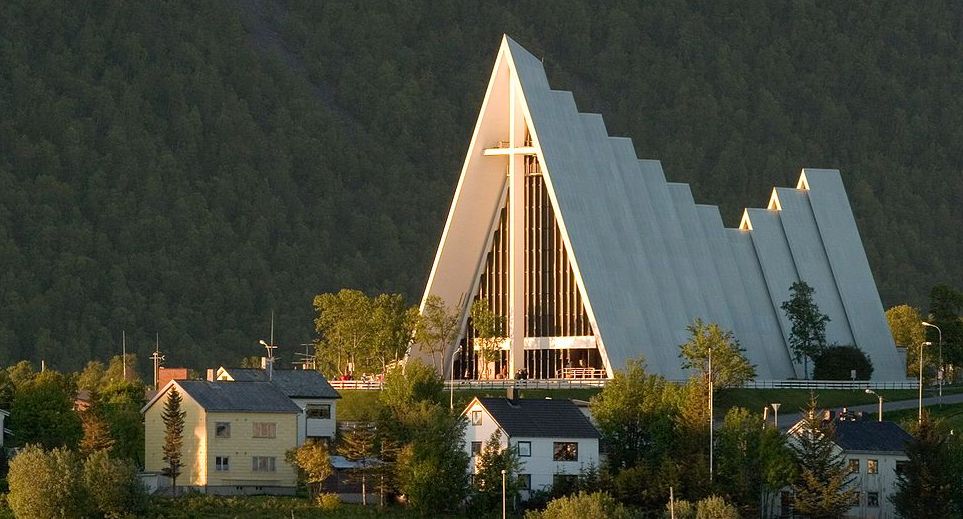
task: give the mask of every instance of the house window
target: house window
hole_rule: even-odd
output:
[[[853,494],[851,504],[852,507],[859,507],[860,505],[861,492],[856,490]]]
[[[860,469],[860,463],[858,459],[850,459],[848,462],[848,468],[850,473],[859,473]]]
[[[264,422],[253,422],[253,438],[276,438],[276,423]]]
[[[308,404],[306,407],[306,418],[311,419],[331,419],[331,404]]]
[[[215,471],[229,471],[229,457],[223,456],[217,456],[215,459]]]
[[[875,508],[879,507],[879,492],[867,492],[867,507]]]
[[[519,441],[517,444],[517,448],[519,457],[531,457],[531,441]]]
[[[578,442],[553,442],[553,461],[578,461]]]
[[[482,442],[478,441],[472,441],[471,444],[471,456],[477,456],[481,454],[482,448]]]
[[[478,410],[471,411],[471,425],[476,426],[482,425],[482,411]]]
[[[218,438],[230,438],[230,422],[216,422],[215,427],[215,436]]]
[[[260,456],[254,456],[252,459],[252,471],[257,472],[276,472],[276,457]]]
[[[531,474],[518,474],[518,489],[524,491],[531,490]]]
[[[867,459],[867,474],[878,474],[878,461],[874,459]]]

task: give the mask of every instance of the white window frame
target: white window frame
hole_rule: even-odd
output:
[[[252,472],[276,472],[276,457],[270,456],[252,456]]]
[[[483,412],[480,410],[472,410],[471,413],[471,426],[479,426],[483,424]]]
[[[531,441],[518,441],[516,445],[519,458],[520,457],[531,457]]]
[[[276,438],[277,430],[277,424],[273,422],[253,422],[253,429],[252,438],[262,438],[271,439]]]
[[[216,456],[215,461],[215,472],[226,472],[230,470],[230,456]]]
[[[215,422],[215,438],[231,438],[231,422]]]

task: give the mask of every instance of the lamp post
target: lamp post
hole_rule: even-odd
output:
[[[778,430],[778,410],[781,404],[782,403],[772,403],[771,405],[774,411],[774,425],[777,430]]]
[[[501,471],[502,479],[502,519],[506,519],[506,470],[502,469]]]
[[[710,449],[709,456],[709,470],[710,484],[713,480],[713,454],[714,449],[713,434],[713,393],[712,366],[712,350],[711,346],[708,350],[708,386],[709,396],[708,400],[709,406],[709,445]]]
[[[454,363],[456,355],[460,350],[460,348],[454,350],[451,357],[450,366],[450,409],[453,410],[453,404],[454,382]]]
[[[938,326],[925,321],[920,323],[925,327],[929,327],[937,329],[939,336],[938,344],[939,358],[938,385],[939,383],[939,403],[942,407],[942,395],[944,372],[942,353],[942,335],[941,330]]]
[[[919,355],[920,360],[919,365],[919,398],[918,419],[918,423],[922,423],[922,411],[923,407],[922,405],[923,383],[923,360],[924,346],[930,346],[933,344],[929,341],[921,343]]]
[[[878,421],[882,423],[883,405],[883,397],[875,392],[871,389],[867,388],[864,393],[876,395],[878,399]]]

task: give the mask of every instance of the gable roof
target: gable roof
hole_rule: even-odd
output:
[[[511,401],[506,398],[476,398],[509,437],[558,438],[600,438],[599,432],[571,400],[563,399],[516,399]]]
[[[845,451],[888,452],[904,452],[906,443],[912,440],[912,436],[894,422],[887,421],[851,420],[839,420],[835,421],[836,436],[835,443]]]
[[[268,382],[238,382],[195,380],[172,380],[141,409],[142,414],[175,385],[208,412],[245,412],[297,414],[302,410],[274,385]]]
[[[270,381],[265,370],[257,368],[222,368],[223,372],[228,374],[235,382],[250,381],[269,382],[274,384],[287,396],[291,398],[321,398],[338,399],[342,396],[329,384],[325,377],[315,370],[288,370],[274,369]]]

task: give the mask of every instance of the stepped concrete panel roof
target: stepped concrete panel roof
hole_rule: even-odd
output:
[[[286,395],[291,398],[319,398],[338,399],[342,396],[333,388],[322,374],[315,370],[274,369],[270,381],[266,370],[257,368],[224,368],[225,372],[235,381],[249,381],[272,382]]]
[[[509,437],[520,438],[600,438],[599,433],[587,418],[571,400],[563,399],[520,399],[510,400],[506,398],[478,398],[478,400]]]
[[[208,412],[247,412],[270,413],[298,413],[302,410],[276,386],[269,382],[252,382],[189,380],[172,382],[177,385]]]

